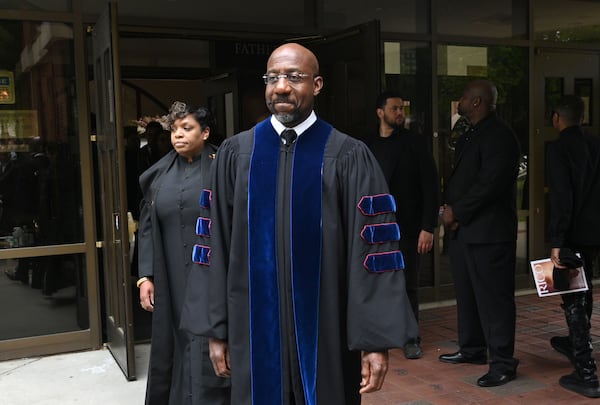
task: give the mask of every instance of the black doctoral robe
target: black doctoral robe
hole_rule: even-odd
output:
[[[360,404],[360,351],[378,351],[403,346],[407,339],[418,335],[417,326],[406,295],[401,255],[398,250],[393,202],[378,164],[364,144],[337,131],[319,119],[290,146],[283,145],[268,119],[253,128],[226,140],[219,149],[212,176],[211,241],[210,266],[193,271],[182,318],[182,326],[196,333],[228,341],[231,360],[232,403],[237,405],[252,404],[290,404],[293,397],[296,404],[347,405]],[[210,284],[208,297],[194,293],[194,283]],[[297,151],[308,149],[313,152],[302,155]],[[275,274],[265,276],[269,267]],[[200,311],[205,305],[210,309],[206,312]],[[309,181],[320,176],[320,182]]]
[[[206,338],[193,336],[188,332],[179,329],[179,324],[185,288],[192,264],[192,249],[197,239],[194,229],[197,219],[203,213],[198,200],[206,183],[216,148],[212,145],[206,144],[202,154],[189,162],[174,151],[170,152],[140,176],[140,184],[144,198],[141,209],[139,239],[139,276],[153,277],[155,288],[150,361],[147,381],[146,404],[166,405],[201,404],[221,405],[229,403],[227,387],[230,383],[227,379],[215,377],[208,355],[208,343]]]

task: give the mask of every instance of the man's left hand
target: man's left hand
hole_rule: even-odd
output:
[[[362,351],[362,366],[361,371],[362,379],[360,384],[361,386],[359,393],[363,394],[377,391],[381,389],[388,369],[388,351],[380,352],[366,352]]]
[[[424,230],[421,230],[421,231],[418,238],[418,243],[417,250],[419,254],[423,254],[427,253],[431,250],[433,246],[434,234]]]
[[[551,251],[550,258],[555,267],[563,269],[567,267],[561,263],[560,260],[560,248],[552,248]]]

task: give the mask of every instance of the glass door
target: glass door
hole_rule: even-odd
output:
[[[81,100],[84,93],[78,75],[83,66],[82,32],[67,21],[1,20],[0,56],[0,308],[4,308],[0,321],[0,360],[49,354],[97,347],[100,341],[100,323],[97,316],[98,306],[92,227],[87,221],[93,208],[89,196],[94,193],[88,182],[82,179],[88,161],[86,137],[82,135],[88,121],[77,113],[86,105]]]
[[[107,343],[112,354],[128,379],[135,379],[135,365],[132,304],[131,303],[129,236],[127,218],[127,206],[125,162],[124,156],[125,144],[123,133],[120,76],[118,54],[117,6],[115,2],[110,2],[108,8],[98,19],[93,32],[93,55],[96,102],[96,116],[97,144],[102,224],[102,252],[104,276],[104,290],[106,313]]]

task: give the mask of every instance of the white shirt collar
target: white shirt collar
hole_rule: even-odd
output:
[[[311,113],[308,118],[298,125],[288,129],[294,129],[298,137],[309,128],[317,119],[315,112],[311,110]],[[272,115],[271,118],[271,123],[274,128],[279,136],[287,128]]]

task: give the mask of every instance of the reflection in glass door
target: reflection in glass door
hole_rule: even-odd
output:
[[[24,350],[29,354],[53,352],[49,345],[44,346],[45,336],[63,333],[67,342],[69,332],[78,332],[90,328],[90,321],[83,226],[83,212],[79,124],[76,112],[74,31],[72,25],[59,22],[21,21],[0,21],[2,32],[0,40],[0,153],[0,307],[4,309],[0,320],[0,360],[17,356]],[[31,337],[27,344],[10,342],[11,340]],[[66,349],[79,349],[79,343]]]
[[[385,41],[383,45],[384,59],[383,69],[384,75],[383,90],[399,92],[404,103],[405,127],[414,133],[424,138],[429,151],[435,158],[437,146],[432,128],[431,102],[431,45],[427,42],[393,41]],[[438,278],[436,255],[437,246],[431,252],[419,256],[419,300],[424,303],[449,298],[451,292],[440,291],[440,286],[449,285],[451,281]],[[375,121],[376,118],[374,100],[372,113]],[[377,131],[374,123],[371,132]]]

